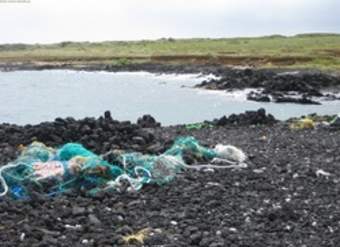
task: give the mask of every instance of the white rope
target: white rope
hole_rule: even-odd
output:
[[[138,171],[140,170],[144,172],[148,175],[148,180],[144,183],[149,183],[151,180],[152,175],[150,171],[145,168],[140,166],[136,166],[134,169],[136,176],[139,177],[139,175]]]
[[[8,169],[17,167],[18,166],[22,164],[20,163],[18,164],[9,164],[1,167],[0,170],[0,181],[2,188],[3,186],[3,191],[4,192],[0,193],[0,197],[1,197],[5,196],[8,192],[9,188],[6,181],[5,180],[2,174],[2,172]]]
[[[185,163],[185,168],[192,169],[225,169],[235,169],[246,168],[249,166],[245,163],[237,163],[239,164],[231,165],[216,165],[210,164],[192,165],[186,165]]]
[[[212,161],[218,161],[230,164],[228,165],[218,165],[208,164],[192,165],[188,165],[183,162],[182,162],[175,157],[173,156],[166,155],[162,155],[163,158],[169,160],[169,162],[183,166],[184,168],[191,169],[210,169],[208,168],[217,169],[225,169],[242,168],[246,168],[249,166],[245,163],[240,163],[231,161],[224,159],[216,158]]]
[[[119,188],[121,185],[121,181],[124,180],[128,181],[130,185],[130,187],[137,191],[138,190],[142,187],[142,180],[141,178],[137,178],[137,179],[131,177],[127,174],[123,174],[119,176],[113,181],[110,181],[105,189],[113,188],[118,186]]]
[[[124,169],[126,170],[127,166],[126,162],[126,158],[124,154],[122,157],[122,161]]]
[[[115,153],[116,152],[118,151],[116,150],[111,150],[107,152],[98,156],[101,158],[104,158],[110,155]]]
[[[134,178],[125,173],[119,176],[113,181],[111,181],[107,183],[109,185],[103,190],[105,190],[116,187],[120,187],[121,185],[121,181],[124,180],[128,181],[130,185],[130,187],[137,191],[140,190],[144,183],[149,183],[151,180],[151,173],[145,168],[140,166],[136,166],[134,169],[135,174],[138,176],[137,178]],[[148,179],[147,181],[143,181],[145,177],[140,177],[138,171],[142,171],[148,174]]]

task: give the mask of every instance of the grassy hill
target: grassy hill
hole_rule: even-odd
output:
[[[96,43],[84,42],[65,42],[54,44],[44,45],[8,44],[0,45],[0,62],[48,62],[52,63],[56,62],[79,63],[110,63],[119,64],[151,62],[164,63],[216,63],[228,65],[249,65],[261,67],[304,67],[336,70],[340,70],[340,35],[336,34],[302,34],[291,37],[287,37],[278,35],[254,38],[197,39],[163,39],[152,41],[148,40],[138,41],[112,41]]]

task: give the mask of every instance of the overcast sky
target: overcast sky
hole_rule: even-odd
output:
[[[320,32],[335,32],[340,33],[340,0],[33,0],[29,3],[2,3],[0,1],[0,43],[50,43],[62,41],[89,41],[124,40],[155,39],[165,37],[183,38],[198,37],[220,37],[253,36],[276,34],[292,35],[297,33]]]

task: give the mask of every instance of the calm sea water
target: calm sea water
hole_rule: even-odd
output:
[[[100,72],[82,72],[63,70],[48,70],[44,71],[28,71],[0,72],[0,123],[4,122],[20,124],[31,124],[53,120],[57,117],[64,117],[71,116],[77,118],[91,116],[98,117],[106,110],[110,110],[114,119],[122,120],[130,120],[134,122],[144,114],[151,114],[164,125],[180,124],[198,122],[248,110],[253,110],[263,107],[279,119],[284,119],[309,113],[330,114],[336,114],[340,112],[340,102],[325,102],[320,106],[310,105],[259,103],[245,100],[245,92],[237,92],[230,94],[219,92],[188,88],[206,79],[201,76],[192,74],[188,75],[158,75],[145,72],[122,72],[118,73]]]

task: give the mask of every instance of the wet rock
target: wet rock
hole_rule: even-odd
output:
[[[243,70],[237,69],[226,69],[222,72],[220,72],[220,79],[214,79],[209,81],[205,81],[195,87],[218,90],[230,90],[251,88],[255,88],[261,90],[261,93],[252,92],[247,95],[248,100],[252,100],[262,102],[269,102],[271,97],[278,93],[282,94],[283,98],[273,102],[281,103],[280,102],[303,104],[316,104],[317,102],[307,99],[310,97],[324,97],[320,90],[340,86],[340,77],[325,73],[322,73],[314,71],[305,71],[281,73],[268,70],[259,70],[247,69]],[[297,95],[299,99],[288,97],[293,92]],[[333,95],[335,97],[328,97],[330,100],[338,98]]]
[[[321,103],[313,100],[309,98],[304,96],[296,98],[290,97],[280,96],[282,97],[275,97],[274,100],[277,103],[295,103],[302,104],[317,105],[321,105]]]
[[[270,102],[271,100],[269,96],[265,94],[260,93],[252,91],[247,95],[247,99],[250,100],[260,102]]]

